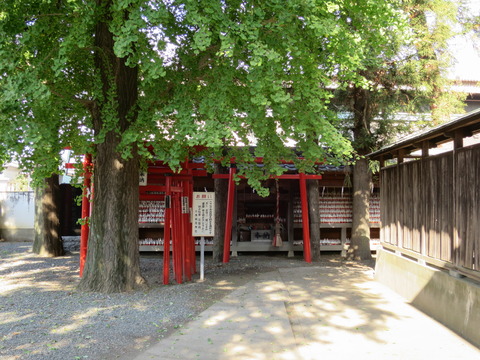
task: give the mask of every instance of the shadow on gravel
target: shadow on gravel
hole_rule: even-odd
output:
[[[204,282],[199,282],[196,274],[194,281],[179,285],[162,286],[162,256],[152,254],[141,257],[141,270],[150,285],[149,291],[117,294],[82,293],[75,290],[78,282],[78,252],[57,258],[41,258],[31,252],[31,243],[0,243],[0,358],[6,360],[23,359],[27,360],[102,359],[115,359],[128,353],[137,351],[169,335],[223,297],[255,277],[259,274],[281,268],[294,268],[308,266],[301,257],[272,256],[258,255],[232,258],[229,264],[214,264],[207,256]],[[321,263],[315,265],[339,267],[345,266],[338,256],[325,256]]]

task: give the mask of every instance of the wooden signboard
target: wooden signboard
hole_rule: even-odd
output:
[[[194,192],[193,195],[192,213],[192,217],[193,237],[214,237],[215,211],[215,196],[214,192]]]

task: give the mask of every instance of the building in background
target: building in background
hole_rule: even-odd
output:
[[[7,163],[4,170],[0,175],[0,239],[10,241],[29,241],[33,240],[34,218],[35,206],[34,193],[30,187],[30,177],[26,174],[22,173],[17,163]]]

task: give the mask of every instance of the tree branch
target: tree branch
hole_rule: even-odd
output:
[[[84,106],[86,109],[90,111],[93,106],[94,106],[95,102],[94,100],[84,99],[71,95],[72,96],[67,96],[55,90],[51,85],[52,84],[45,84],[49,87],[49,91],[53,94],[63,99],[69,99]]]

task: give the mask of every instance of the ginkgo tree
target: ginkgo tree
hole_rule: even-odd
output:
[[[363,85],[354,84],[336,89],[333,105],[344,114],[347,133],[351,134],[352,144],[359,158],[354,164],[352,174],[353,210],[351,242],[348,253],[348,257],[359,260],[371,259],[370,241],[369,200],[372,188],[371,177],[371,169],[367,155],[395,138],[412,130],[408,122],[402,121],[402,117],[413,114],[418,120],[431,119],[423,122],[423,126],[434,125],[450,119],[451,115],[463,112],[465,94],[455,93],[452,89],[452,81],[447,78],[448,70],[452,63],[449,41],[463,29],[459,21],[459,1],[441,0],[404,0],[400,3],[409,23],[409,33],[399,32],[391,35],[391,43],[371,47],[366,51],[370,53],[360,71],[366,81]],[[355,28],[370,26],[360,18],[353,18],[350,25]],[[415,125],[419,128],[421,121],[417,121]],[[464,29],[469,24],[463,24]]]
[[[147,0],[4,0],[0,5],[0,81],[1,87],[0,110],[2,155],[18,154],[24,166],[35,169],[37,176],[47,177],[58,168],[60,149],[69,145],[77,154],[92,153],[94,162],[95,199],[93,203],[87,260],[80,285],[81,289],[110,292],[128,291],[144,284],[139,265],[137,220],[138,204],[138,176],[140,164],[154,156],[177,170],[192,146],[201,145],[208,149],[206,156],[214,157],[221,151],[225,159],[234,156],[239,164],[251,162],[252,154],[244,147],[254,136],[256,143],[254,156],[264,156],[265,166],[259,174],[257,167],[241,167],[255,187],[263,177],[282,172],[278,165],[280,159],[296,159],[299,150],[306,160],[296,165],[303,171],[312,171],[313,160],[329,158],[333,161],[351,155],[351,145],[338,131],[336,114],[327,108],[332,95],[328,87],[340,72],[342,81],[359,84],[365,81],[358,71],[368,55],[366,48],[388,42],[389,33],[403,31],[403,19],[394,2],[379,0],[288,0]],[[350,18],[363,18],[370,26],[351,31]],[[295,151],[284,144],[292,141],[296,143]],[[145,141],[153,151],[147,151]]]

